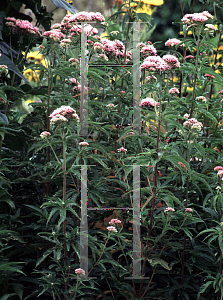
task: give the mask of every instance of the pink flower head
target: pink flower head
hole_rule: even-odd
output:
[[[219,91],[219,94],[222,95],[223,94],[223,90]]]
[[[6,76],[8,73],[8,67],[5,65],[0,65],[0,74],[4,73]]]
[[[41,133],[40,136],[42,139],[46,139],[51,136],[51,133],[47,131],[45,131]]]
[[[189,56],[185,56],[185,59],[194,59],[194,56],[192,55],[187,55]]]
[[[217,174],[217,176],[222,177],[223,177],[223,170],[219,170]]]
[[[119,91],[124,94],[125,94],[125,91],[121,90],[123,91]]]
[[[183,117],[187,119],[188,119],[190,115],[188,114],[184,114],[184,116]]]
[[[108,61],[108,57],[104,54],[99,54],[99,58],[104,59],[102,60]]]
[[[168,207],[163,211],[166,212],[175,212],[175,209],[170,207]]]
[[[79,61],[75,58],[70,58],[69,61],[70,64],[74,64],[75,65],[79,63]]]
[[[69,106],[64,106],[64,105],[59,108],[58,108],[52,112],[52,114],[48,117],[52,118],[51,121],[51,123],[60,122],[58,121],[65,122],[69,120],[72,120],[79,121],[79,119],[78,115],[77,115],[75,110]]]
[[[202,23],[206,21],[212,17],[213,18],[208,12],[204,12],[202,13],[198,13],[188,14],[184,15],[184,16],[181,20],[183,24],[191,24]]]
[[[106,228],[108,229],[107,230],[111,232],[117,232],[117,230],[114,226],[110,226]]]
[[[217,166],[214,168],[214,172],[215,171],[223,170],[223,167],[219,166]]]
[[[197,96],[195,100],[205,102],[207,102],[207,99],[203,96],[199,96],[198,98]]]
[[[213,17],[208,11],[204,11],[200,14],[202,14],[208,18],[209,19],[213,19]]]
[[[173,67],[179,68],[180,67],[180,63],[177,57],[173,55],[164,55],[163,58],[164,61],[169,64]]]
[[[47,37],[54,40],[54,41],[58,41],[65,38],[64,34],[59,30],[58,29],[54,29],[49,31],[44,32],[43,36]]]
[[[69,47],[71,43],[71,39],[62,39],[60,42],[60,46],[63,48],[68,48]]]
[[[202,123],[197,121],[195,118],[190,118],[192,119],[189,119],[183,123],[183,126],[189,127],[190,129],[198,131],[201,131],[203,127],[203,124]]]
[[[46,48],[42,45],[38,46],[39,51],[42,51]]]
[[[178,39],[174,38],[173,39],[169,39],[165,42],[165,46],[171,47],[176,46],[182,42]]]
[[[111,225],[120,224],[122,221],[118,219],[110,219],[112,220],[108,223]]]
[[[99,42],[95,42],[93,46],[95,51],[98,50],[102,50],[103,48],[103,44]]]
[[[136,47],[136,48],[140,48],[141,50],[141,48],[147,46],[143,43],[141,42],[137,44]]]
[[[146,106],[150,107],[159,106],[159,102],[157,102],[152,98],[146,97],[148,98],[143,99],[140,104],[140,106]]]
[[[78,275],[85,275],[85,271],[83,269],[79,268],[77,269],[75,269],[75,273]]]
[[[120,148],[116,150],[119,152],[127,153],[125,152],[127,152],[127,148],[126,150],[123,146]]]
[[[89,144],[88,143],[83,141],[84,142],[80,142],[79,145],[82,146],[88,146]]]
[[[163,72],[171,69],[171,68],[170,64],[166,63],[160,56],[148,56],[144,61],[141,66],[141,69],[145,69],[151,71],[159,71]]]
[[[189,208],[185,208],[185,211],[189,213],[192,213],[193,211],[193,209]]]
[[[208,77],[214,79],[215,77],[214,76],[209,74],[205,74],[204,77]]]
[[[59,124],[63,125],[69,120],[63,116],[58,114],[58,115],[53,116],[51,119],[50,123],[53,125],[59,125]]]
[[[206,27],[205,30],[216,31],[217,30],[213,24],[206,24],[205,27]]]
[[[41,36],[41,35],[38,28],[33,26],[30,22],[26,20],[22,20],[9,17],[10,18],[6,18],[5,17],[6,21],[10,21],[5,23],[7,24],[6,25],[12,28],[13,32],[22,35],[29,34],[34,35]]]
[[[107,107],[112,108],[114,108],[115,105],[113,103],[109,103],[107,106]]]
[[[178,162],[178,164],[183,168],[181,169],[186,169],[186,167],[182,162]]]
[[[179,90],[178,89],[174,87],[175,88],[171,88],[169,91],[169,94],[179,94]]]
[[[147,46],[143,46],[141,50],[141,52],[143,55],[144,56],[155,56],[156,54],[156,50],[153,45],[145,45]]]

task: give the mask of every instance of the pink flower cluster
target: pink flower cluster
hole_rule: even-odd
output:
[[[47,37],[54,40],[55,41],[60,41],[60,40],[65,38],[64,34],[58,29],[54,29],[49,31],[44,32],[43,36]]]
[[[149,56],[155,56],[156,54],[156,50],[154,46],[152,45],[145,45],[147,46],[143,46],[141,50],[141,54],[142,53],[144,57]]]
[[[185,211],[189,213],[192,213],[193,211],[193,209],[189,208],[185,208]]]
[[[114,226],[110,226],[106,228],[108,229],[107,230],[111,232],[117,232],[117,230]]]
[[[73,91],[81,91],[81,84],[75,79],[77,78],[70,78],[68,81],[69,83],[74,85]],[[88,91],[88,88],[86,87],[83,88],[85,89],[83,90]]]
[[[47,131],[45,131],[41,133],[40,136],[42,139],[46,139],[51,136],[51,133]]]
[[[214,75],[206,74],[205,73],[204,77],[208,77],[214,79],[215,78]]]
[[[166,212],[175,212],[175,209],[170,207],[168,207],[163,211]]]
[[[217,30],[213,24],[206,24],[205,27],[206,27],[205,30],[216,31]]]
[[[205,102],[207,102],[207,99],[203,96],[199,96],[195,98],[195,100]]]
[[[175,88],[171,88],[169,91],[169,94],[174,94],[172,95],[176,94],[179,94],[179,90],[178,89],[174,87]]]
[[[127,152],[127,148],[126,150],[123,146],[120,148],[116,150],[119,152],[127,153],[125,152]]]
[[[64,39],[60,41],[60,46],[63,48],[68,48],[69,47],[71,43],[71,39]]]
[[[110,103],[105,107],[114,108],[114,104],[112,103]]]
[[[173,39],[169,39],[165,42],[165,46],[172,47],[176,46],[182,42],[178,39],[174,38]]]
[[[145,69],[151,71],[166,71],[171,69],[171,66],[167,63],[159,56],[148,56],[143,62],[141,66],[141,69]]]
[[[140,106],[146,106],[150,107],[159,106],[159,102],[157,102],[152,98],[146,97],[148,98],[143,99],[140,104]]]
[[[184,16],[181,20],[183,24],[189,24],[198,23],[202,23],[210,19],[213,19],[213,17],[209,12],[205,11],[201,12],[203,13],[198,13],[188,14],[184,15]]]
[[[214,171],[218,171],[217,176],[222,177],[223,177],[223,167],[219,166],[216,166],[214,169]],[[223,180],[223,179],[222,178],[222,180]]]
[[[112,220],[108,223],[111,225],[120,224],[122,221],[118,219],[110,219]]]
[[[189,55],[184,57],[186,58],[184,59],[190,59],[188,60],[193,59],[194,59],[194,56],[193,55]]]
[[[85,271],[83,269],[79,268],[77,269],[75,269],[75,273],[78,275],[85,275]]]
[[[191,118],[189,119],[183,123],[183,125],[192,129],[193,131],[193,129],[196,130],[201,131],[203,127],[203,125],[200,121],[199,123],[195,118]]]
[[[8,17],[4,19],[8,22],[4,23],[9,27],[11,27],[13,32],[21,35],[30,34],[38,36],[41,36],[39,29],[37,27],[33,27],[33,26],[29,21],[25,20],[16,19],[13,17]]]
[[[104,22],[105,20],[104,16],[99,12],[93,13],[95,12],[87,12],[83,11],[73,15],[66,15],[64,19],[67,18],[66,21],[68,18],[68,23],[85,22],[91,22],[93,21]]]
[[[84,142],[80,142],[79,145],[82,146],[88,146],[89,144],[88,143],[83,141]]]
[[[171,65],[171,67],[175,67],[178,68],[180,67],[180,63],[177,57],[173,55],[164,55],[162,58],[165,62]]]
[[[98,34],[98,30],[90,25],[91,24],[84,24],[84,33],[87,35],[92,36]],[[80,25],[73,25],[71,29],[70,30],[71,34],[70,37],[73,37],[81,34],[82,30]]]
[[[64,106],[64,105],[59,108],[58,108],[52,112],[53,113],[49,116],[51,119],[51,124],[55,125],[60,124],[62,124],[68,121],[68,120],[72,120],[79,121],[79,116],[77,115],[75,110],[69,106]]]
[[[6,76],[8,73],[8,67],[5,65],[0,65],[0,74],[5,73]]]
[[[70,58],[69,61],[70,64],[74,64],[75,65],[79,63],[79,61],[75,58]]]
[[[109,55],[119,57],[124,57],[125,50],[125,46],[124,45],[121,41],[117,40],[111,41],[107,39],[103,39],[102,42],[102,48],[101,48],[105,53],[108,57]],[[132,57],[132,53],[129,51],[126,52],[127,59],[131,59]],[[97,41],[96,47],[98,48],[100,47],[98,42]],[[94,45],[95,47],[95,44]]]

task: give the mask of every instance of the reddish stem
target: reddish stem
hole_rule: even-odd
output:
[[[158,164],[157,162],[155,166],[154,187],[154,195],[152,203],[152,207],[150,219],[150,223],[148,231],[148,236],[147,234],[148,239],[147,240],[145,249],[147,249],[149,244],[149,237],[150,239],[153,224],[153,220],[155,207],[155,203],[156,195],[155,197],[156,192],[157,178],[158,171],[157,173]],[[160,132],[161,121],[159,118],[158,123],[158,131],[157,135],[156,152],[156,159],[158,159],[159,146]],[[139,295],[140,297],[142,293],[143,283],[143,279],[142,277],[140,285]],[[146,259],[145,257],[143,261],[142,274],[144,274],[146,265]],[[151,279],[150,280],[151,282]]]

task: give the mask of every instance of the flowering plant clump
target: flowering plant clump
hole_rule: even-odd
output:
[[[24,35],[27,34],[32,35],[41,36],[40,32],[38,28],[39,27],[33,27],[33,26],[29,21],[25,20],[16,19],[13,17],[8,17],[4,19],[7,21],[6,24],[6,25],[12,29],[13,33],[16,33],[20,35]]]
[[[68,1],[53,1],[68,10],[60,23],[50,24],[53,13],[48,15],[40,5],[28,5],[36,16],[40,31],[27,21],[10,18],[17,5],[8,5],[3,24],[1,47],[0,86],[0,136],[1,140],[0,191],[2,205],[0,209],[0,224],[3,229],[0,242],[4,247],[4,259],[11,272],[3,271],[2,277],[8,288],[0,290],[0,299],[12,295],[33,299],[99,299],[105,297],[115,299],[208,299],[223,299],[222,280],[223,261],[222,230],[223,213],[222,209],[223,159],[222,133],[223,118],[222,114],[223,76],[221,63],[222,47],[222,28],[219,0],[215,1],[214,18],[208,11],[198,12],[197,1],[192,1],[191,13],[185,14],[186,0],[179,8],[178,20],[174,27],[162,33],[162,39],[158,39],[158,27],[149,27],[155,20],[144,12],[153,11],[153,5],[166,10],[165,0],[126,1],[116,0],[109,16],[96,12],[80,11]],[[32,285],[24,285],[23,270]],[[27,262],[28,253],[30,268],[22,269],[22,262]],[[140,273],[137,272],[136,263],[140,261]],[[127,280],[137,273],[137,279]]]

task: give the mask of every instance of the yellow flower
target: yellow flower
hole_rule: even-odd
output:
[[[47,61],[42,54],[37,51],[32,51],[27,54],[27,58],[29,61],[33,61],[36,64],[41,64],[46,67],[48,66]],[[23,72],[23,73],[26,78],[30,81],[38,81],[38,77],[36,76],[39,76],[41,71],[39,70],[34,71],[30,69],[28,69]]]

